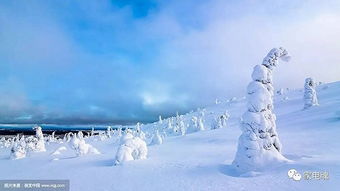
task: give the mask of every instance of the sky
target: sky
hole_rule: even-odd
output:
[[[215,99],[226,100],[232,97],[243,97],[253,68],[257,64],[261,64],[263,58],[272,48],[281,46],[287,49],[293,59],[287,63],[281,63],[274,71],[274,88],[302,88],[306,77],[313,77],[316,81],[331,82],[340,80],[340,1],[301,0],[297,1],[280,0],[276,1],[264,0],[185,0],[164,1],[158,0],[91,1],[85,0],[34,0],[30,1],[2,0],[0,4],[0,123],[29,123],[94,124],[104,123],[121,124],[156,121],[159,115],[170,116],[177,112],[182,113],[214,103]]]

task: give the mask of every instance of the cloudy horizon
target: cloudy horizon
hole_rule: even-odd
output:
[[[105,1],[29,1],[5,0],[0,5],[0,123],[113,123],[120,124],[156,121],[159,115],[168,116],[189,111],[213,103],[216,98],[224,100],[234,97],[244,96],[246,86],[250,80],[250,76],[253,66],[261,63],[263,58],[271,48],[282,46],[293,56],[290,62],[280,64],[274,71],[275,88],[302,88],[306,77],[313,77],[316,81],[331,82],[340,80],[340,58],[338,54],[340,35],[340,3],[336,1],[326,1],[322,2],[314,0],[294,1],[283,0],[277,1],[259,1],[255,0],[237,1],[208,0],[168,1],[151,0]]]

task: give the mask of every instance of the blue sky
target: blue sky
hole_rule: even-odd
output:
[[[339,80],[340,72],[339,67],[340,59],[338,55],[340,35],[340,4],[336,1],[258,1],[254,0],[242,1],[203,0],[147,1],[70,1],[53,1],[47,0],[27,1],[5,0],[0,3],[0,123],[127,123],[139,121],[143,122],[156,120],[158,115],[169,116],[177,112],[184,112],[213,103],[215,98],[226,99],[235,96],[243,96],[253,66],[260,63],[267,52],[274,47],[283,46],[292,54],[292,61],[279,66],[275,72],[275,87],[301,88],[305,78],[310,76],[319,81],[329,82]]]

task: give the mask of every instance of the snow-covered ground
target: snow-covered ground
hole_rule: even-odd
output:
[[[270,167],[255,176],[245,177],[234,171],[231,165],[237,149],[238,139],[241,133],[239,126],[240,117],[246,109],[246,101],[243,97],[228,101],[224,100],[220,103],[205,108],[204,123],[206,130],[184,135],[166,137],[161,145],[148,145],[148,158],[144,160],[136,160],[127,162],[121,165],[114,166],[115,158],[119,140],[115,135],[102,141],[97,137],[85,138],[86,142],[97,148],[101,154],[84,155],[79,157],[69,149],[60,155],[50,155],[58,148],[67,144],[51,143],[46,145],[46,152],[30,153],[26,158],[15,160],[9,159],[10,148],[0,148],[0,179],[70,179],[71,190],[87,191],[118,190],[235,190],[276,190],[340,190],[340,82],[321,85],[317,87],[318,99],[320,105],[304,110],[303,90],[291,90],[281,95],[275,95],[274,111],[277,116],[277,129],[282,145],[282,152],[284,156],[294,162],[278,166]],[[295,169],[304,176],[304,172],[329,172],[329,180],[305,180],[303,176],[299,182],[288,178],[287,173],[291,169]],[[211,130],[213,119],[222,114],[227,110],[230,115],[228,126],[224,128]],[[201,110],[183,116],[184,122],[189,123],[193,116],[203,115]],[[158,123],[142,125],[142,130],[147,133],[158,127]],[[166,126],[165,119],[162,126]]]

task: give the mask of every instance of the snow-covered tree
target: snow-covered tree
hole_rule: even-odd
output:
[[[66,134],[65,133],[66,141],[66,142],[70,142],[72,140],[72,136],[73,134],[74,133],[70,132]],[[65,139],[65,138],[64,137],[64,139]]]
[[[198,118],[196,116],[192,116],[190,122],[189,121],[189,126],[187,132],[188,130],[188,133],[199,131],[198,122]]]
[[[30,136],[25,139],[26,144],[26,148],[27,152],[35,151],[36,147],[36,145],[37,141],[38,141],[36,137],[32,136]]]
[[[212,129],[218,129],[224,127],[222,125],[222,121],[221,116],[218,116],[218,117],[214,119],[212,126]]]
[[[179,128],[179,131],[182,136],[186,134],[186,126],[184,122],[183,117],[180,117],[178,124]]]
[[[51,135],[51,138],[54,143],[56,140],[57,140],[55,136],[55,131],[53,131]]]
[[[173,128],[172,119],[170,118],[168,118],[167,123],[166,129],[166,133],[170,135],[173,134],[173,130],[174,132]]]
[[[227,121],[229,120],[230,116],[230,113],[229,115],[228,111],[224,111],[226,112],[222,115],[221,116],[221,122],[223,127],[227,127]]]
[[[212,129],[217,129],[227,127],[227,120],[228,120],[230,116],[228,112],[227,111],[221,115],[217,116],[214,120],[212,125]]]
[[[163,124],[162,116],[160,114],[158,123],[161,125]]]
[[[280,88],[277,92],[278,95],[283,95],[284,93],[284,89],[282,88]]]
[[[91,145],[86,143],[83,137],[83,135],[82,131],[79,131],[78,134],[74,134],[72,138],[71,144],[71,148],[73,148],[78,156],[80,156],[88,154],[100,154],[100,153],[96,148]]]
[[[116,154],[115,161],[115,165],[118,165],[123,163],[127,161],[142,159],[146,159],[148,151],[147,147],[146,142],[138,137],[134,137],[132,133],[128,130],[125,135],[121,138],[121,144],[118,149]]]
[[[91,136],[94,136],[94,127],[92,127],[91,130]]]
[[[109,138],[111,138],[112,127],[110,126],[108,126],[106,132],[106,136]]]
[[[118,127],[116,131],[116,136],[121,137],[122,135],[122,128],[120,127]]]
[[[158,130],[156,130],[152,138],[151,145],[159,145],[163,143],[163,140],[161,136],[160,135]]]
[[[142,140],[146,140],[146,135],[145,134],[141,129],[141,124],[138,122],[136,125],[136,136],[142,139]]]
[[[202,116],[198,118],[198,130],[201,131],[205,130],[204,126],[203,117]]]
[[[233,164],[239,171],[250,171],[260,169],[272,162],[284,161],[286,160],[281,154],[281,146],[276,129],[276,122],[275,124],[276,116],[272,111],[273,109],[273,101],[274,91],[272,77],[272,71],[278,63],[279,58],[286,61],[288,60],[288,52],[282,48],[273,48],[264,59],[262,65],[255,65],[252,75],[253,80],[247,87],[248,98],[247,111],[242,115],[241,126],[242,133],[239,138],[238,149]]]
[[[34,128],[36,131],[36,139],[37,137],[36,147],[34,151],[37,152],[45,152],[46,150],[45,145],[45,141],[43,136],[42,129],[40,126],[35,126]]]
[[[205,111],[207,110],[203,109],[201,110],[200,111],[200,117],[203,118],[205,117]]]
[[[312,78],[308,78],[305,80],[304,91],[304,108],[306,109],[313,106],[317,106],[318,105],[318,101],[316,93],[316,84]]]
[[[25,158],[26,156],[27,151],[26,150],[26,143],[24,137],[23,137],[20,139],[17,138],[17,139],[12,146],[10,156],[11,159],[18,159]]]

